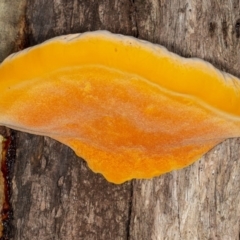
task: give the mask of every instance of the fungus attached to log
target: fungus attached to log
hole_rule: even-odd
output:
[[[221,72],[208,63],[198,59],[186,59],[169,52],[163,47],[129,37],[111,34],[105,31],[94,32],[57,37],[37,46],[12,55],[5,60],[0,66],[0,124],[18,130],[51,137],[69,146],[80,156],[85,159],[92,170],[101,173],[111,182],[120,183],[135,178],[148,178],[187,166],[195,161],[214,146],[227,138],[240,136],[240,83],[238,79],[228,74]]]

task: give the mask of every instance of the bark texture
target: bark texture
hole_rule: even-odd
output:
[[[20,31],[23,30],[24,24],[24,18],[25,20],[24,12],[26,4],[26,0],[11,0],[11,2],[7,0],[1,0],[0,3],[0,62],[11,53],[14,51],[18,50],[17,46],[20,46],[20,44],[23,33],[23,32]]]
[[[5,199],[4,188],[4,179],[2,171],[0,171],[0,202],[1,210],[2,210]],[[2,135],[0,135],[0,164],[2,164],[3,159],[4,155],[3,146],[3,142],[4,140]],[[3,224],[2,219],[1,217],[0,226],[0,238],[3,234]]]
[[[83,160],[79,159],[70,149],[51,139],[17,132],[17,152],[13,178],[12,204],[14,215],[12,239],[130,239],[134,240],[191,239],[239,239],[240,227],[240,139],[230,139],[219,145],[190,167],[149,180],[136,180],[120,185],[114,185],[107,182],[101,176],[91,172]],[[133,36],[163,45],[173,52],[186,57],[199,57],[211,62],[214,66],[240,77],[238,69],[240,62],[240,45],[239,41],[240,33],[240,1],[206,0],[102,0],[96,1],[82,0],[34,0],[26,1],[16,1],[22,6],[17,19],[12,8],[8,7],[8,16],[0,10],[0,20],[4,19],[5,24],[12,24],[12,15],[16,20],[14,34],[11,38],[15,46],[5,44],[10,40],[6,40],[7,31],[3,33],[1,45],[5,55],[14,49],[31,46],[58,35],[104,29],[117,33]]]
[[[239,239],[240,225],[240,193],[239,175],[240,167],[240,143],[239,139],[228,140],[216,147],[200,160],[188,168],[167,174],[149,181],[134,181],[133,190],[133,202],[130,233],[132,239],[154,239]],[[239,15],[240,5],[239,1],[223,1],[219,0],[209,1],[184,1],[180,0],[162,1],[146,1],[136,0],[134,2],[137,15],[138,37],[162,44],[172,51],[186,57],[198,57],[208,61],[220,69],[227,71],[240,77],[239,69],[240,59],[239,50],[240,24]]]

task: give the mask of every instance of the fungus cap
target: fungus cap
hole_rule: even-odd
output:
[[[112,34],[106,31],[96,31],[87,33],[62,36],[54,38],[39,45],[9,56],[0,66],[0,125],[27,132],[51,137],[71,147],[77,154],[87,161],[90,168],[94,171],[103,174],[110,182],[119,183],[135,178],[150,178],[172,170],[182,168],[194,162],[215,145],[227,138],[240,136],[240,82],[236,77],[219,71],[210,64],[199,59],[186,59],[167,51],[164,47],[129,37]]]

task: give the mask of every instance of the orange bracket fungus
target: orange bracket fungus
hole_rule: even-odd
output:
[[[240,81],[232,75],[221,72],[208,63],[198,59],[186,59],[170,52],[161,46],[121,35],[115,35],[105,31],[96,31],[87,33],[62,36],[54,38],[39,45],[9,56],[0,66],[0,124],[18,130],[51,137],[69,146],[80,156],[86,160],[90,168],[95,172],[102,173],[109,182],[120,183],[135,178],[150,178],[175,169],[179,169],[189,165],[198,159],[215,145],[227,138],[240,136]]]

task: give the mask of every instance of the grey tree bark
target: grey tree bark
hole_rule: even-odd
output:
[[[240,227],[240,139],[230,139],[217,146],[193,165],[185,169],[172,172],[150,180],[134,180],[121,185],[116,185],[109,183],[99,175],[91,172],[83,160],[75,156],[73,152],[65,146],[49,138],[17,132],[16,145],[16,156],[12,182],[12,196],[11,201],[14,215],[12,235],[12,239],[124,239],[140,240],[151,239],[156,240],[171,239],[239,239]],[[240,52],[240,19],[239,15],[240,7],[239,1],[207,0],[97,0],[52,0],[10,1],[5,0],[0,7],[0,17],[1,31],[0,38],[1,60],[12,51],[35,45],[57,35],[103,29],[113,32],[133,36],[163,45],[173,52],[186,57],[197,57],[207,60],[215,66],[239,77]]]

